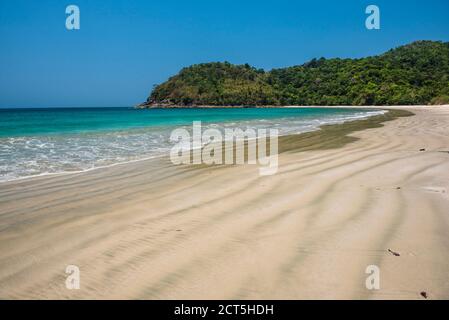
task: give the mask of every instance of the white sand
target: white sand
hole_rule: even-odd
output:
[[[148,161],[117,166],[80,174],[44,177],[0,184],[0,298],[54,299],[120,298],[171,299],[422,299],[419,292],[426,291],[430,299],[449,299],[449,107],[406,107],[417,115],[392,121],[381,128],[369,129],[353,134],[361,139],[342,148],[281,155],[278,175],[262,177],[255,166],[240,166],[218,169],[194,170]],[[81,290],[65,289],[65,267],[70,264],[78,265],[81,271]],[[368,291],[365,286],[367,265],[377,265],[380,269],[380,290]],[[399,258],[388,252],[388,248],[399,253]]]

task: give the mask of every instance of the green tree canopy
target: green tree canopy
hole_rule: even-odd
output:
[[[393,49],[381,55],[359,59],[314,59],[302,65],[272,70],[268,72],[246,65],[234,65],[228,62],[219,62],[199,64],[185,68],[162,84],[155,86],[147,101],[147,105],[162,105],[198,106],[205,105],[217,106],[226,105],[234,106],[329,105],[398,105],[428,104],[447,100],[437,98],[449,96],[449,44],[437,41],[419,41]]]

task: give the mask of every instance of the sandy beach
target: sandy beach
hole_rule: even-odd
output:
[[[399,118],[377,127],[351,133],[347,143],[337,148],[281,153],[277,175],[260,177],[257,166],[245,165],[216,168],[175,167],[168,160],[142,161],[82,173],[42,177],[0,184],[0,298],[25,299],[424,299],[420,294],[425,291],[429,299],[449,299],[449,106],[433,107],[399,107],[414,112],[414,116]],[[69,291],[65,285],[67,265],[80,266],[81,289]],[[380,268],[380,290],[368,290],[365,285],[366,267],[374,264]]]

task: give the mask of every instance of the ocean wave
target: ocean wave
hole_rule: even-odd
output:
[[[173,126],[165,127],[161,126],[122,131],[39,136],[0,138],[0,182],[45,175],[80,172],[91,170],[134,161],[139,161],[165,155],[173,145],[169,139]],[[253,129],[265,129],[274,128],[279,130],[280,135],[296,134],[316,130],[324,124],[335,124],[368,117],[384,113],[381,109],[380,110],[358,111],[340,114],[325,114],[318,116],[304,116],[269,119],[258,119],[224,122],[203,123],[203,131],[209,128],[220,129],[230,128]],[[191,131],[191,126],[179,126]]]

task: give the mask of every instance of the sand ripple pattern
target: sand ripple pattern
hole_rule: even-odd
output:
[[[278,175],[261,177],[254,165],[215,169],[175,168],[162,160],[135,163],[84,173],[0,184],[0,298],[50,299],[90,298],[147,299],[348,299],[419,299],[422,290],[435,299],[449,298],[449,214],[449,107],[417,108],[411,110],[417,115],[392,121],[381,127],[352,134],[360,139],[339,149],[311,151],[281,155]],[[365,288],[365,267],[374,264],[381,268],[381,291],[370,291]],[[65,267],[69,264],[79,265],[81,272],[81,290],[65,289]],[[388,247],[401,254],[399,258],[389,254]]]

